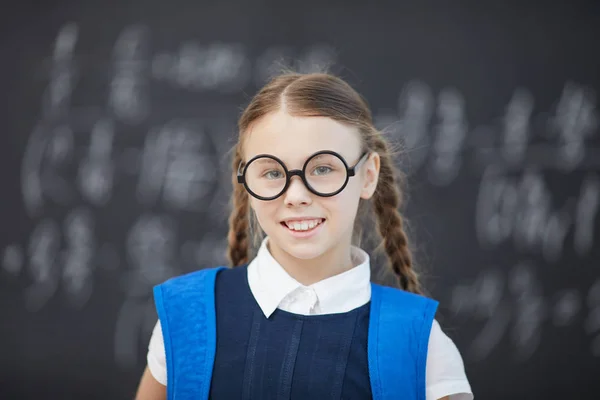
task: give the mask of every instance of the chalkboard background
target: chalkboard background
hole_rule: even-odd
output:
[[[409,174],[410,201],[406,210],[429,292],[442,303],[440,317],[443,327],[461,350],[476,399],[592,399],[600,394],[600,288],[598,222],[600,179],[599,115],[596,104],[600,81],[600,6],[591,2],[548,2],[544,6],[490,1],[484,3],[325,1],[78,1],[20,2],[0,14],[0,172],[2,176],[0,248],[0,398],[132,399],[145,362],[146,347],[155,318],[150,287],[175,274],[223,263],[230,173],[227,156],[240,110],[270,74],[277,59],[303,72],[325,64],[353,84],[370,102],[378,125],[410,150],[397,161]]]

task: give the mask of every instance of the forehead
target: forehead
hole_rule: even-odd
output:
[[[326,117],[298,117],[292,116],[282,111],[277,112],[266,115],[252,125],[244,143],[244,155],[247,160],[258,154],[265,153],[275,155],[291,165],[302,164],[309,155],[321,150],[334,150],[346,158],[356,157],[360,149],[360,137],[356,128],[348,126]]]

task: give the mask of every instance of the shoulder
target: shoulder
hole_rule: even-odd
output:
[[[206,268],[173,277],[155,286],[153,289],[155,296],[181,296],[185,297],[187,292],[191,295],[197,295],[200,288],[207,287],[212,290],[216,287],[231,286],[239,283],[246,275],[247,266],[242,266],[234,268],[223,266],[216,267]]]
[[[221,266],[206,268],[173,277],[155,286],[153,289],[155,295],[167,295],[175,293],[183,295],[191,291],[197,292],[198,288],[207,285],[213,285],[217,275],[220,271],[227,269],[227,267]]]
[[[372,301],[374,306],[384,311],[389,310],[396,310],[395,314],[400,314],[405,318],[420,318],[433,319],[438,307],[438,301],[419,294],[408,292],[400,289],[372,283],[371,287],[372,291]],[[403,313],[397,313],[398,307],[402,307]]]
[[[175,276],[168,279],[156,286],[184,286],[195,282],[204,280],[216,274],[222,270],[228,268],[223,266],[217,266],[215,267],[205,268],[198,270]]]
[[[434,319],[431,328],[429,343],[429,347],[430,355],[434,356],[437,361],[443,360],[448,362],[453,365],[463,367],[463,363],[461,355],[453,340],[445,333],[436,319]],[[443,364],[447,364],[445,361]]]

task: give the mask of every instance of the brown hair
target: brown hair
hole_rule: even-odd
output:
[[[242,153],[244,137],[252,123],[268,113],[284,108],[293,116],[323,116],[356,127],[360,133],[365,150],[376,152],[380,155],[380,173],[377,188],[371,200],[372,210],[377,218],[377,225],[381,245],[385,251],[392,271],[398,280],[400,288],[410,292],[422,293],[418,277],[413,267],[412,257],[399,208],[402,204],[402,197],[399,187],[401,176],[395,168],[389,146],[382,134],[374,126],[368,104],[350,85],[340,78],[327,73],[300,74],[296,73],[285,73],[274,78],[258,92],[244,111],[238,122],[239,139],[233,151],[232,164],[233,173],[232,180],[233,184],[232,209],[229,220],[228,247],[228,257],[232,267],[248,263],[252,237],[252,221],[249,203],[249,196],[242,185],[237,183],[237,170],[243,159]],[[365,210],[364,201],[358,211],[362,214]],[[355,230],[360,231],[360,224],[355,224]]]

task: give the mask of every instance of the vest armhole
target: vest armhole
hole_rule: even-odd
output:
[[[162,287],[159,285],[153,288],[155,303],[163,335],[163,343],[165,352],[167,381],[167,399],[172,399],[173,397],[175,383],[173,377],[173,368],[172,347],[171,338],[169,334],[169,325],[165,302],[164,303]]]

